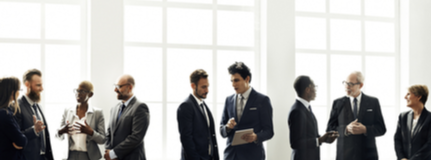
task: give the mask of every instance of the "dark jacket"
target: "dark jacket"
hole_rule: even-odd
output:
[[[406,158],[410,160],[431,160],[431,112],[424,108],[419,118],[416,126],[415,126],[413,134],[411,134],[412,125],[413,119],[413,112],[411,111],[405,112],[400,114],[397,128],[396,132],[394,136],[395,148],[396,154],[398,159]]]

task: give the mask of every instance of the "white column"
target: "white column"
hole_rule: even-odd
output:
[[[431,0],[410,0],[409,3],[409,67],[409,84],[424,84],[428,86],[429,92],[432,90],[431,81]],[[428,99],[426,106],[431,111],[431,98],[430,93]]]
[[[267,62],[267,92],[269,97],[270,97],[273,108],[274,137],[267,143],[267,159],[271,160],[278,159],[290,159],[291,155],[291,149],[289,139],[289,131],[287,121],[288,113],[295,100],[296,95],[292,86],[295,78],[295,23],[294,0],[272,0],[267,3]]]
[[[109,114],[110,110],[118,101],[115,94],[113,84],[116,83],[118,77],[123,74],[123,17],[123,0],[92,0],[90,6],[90,32],[91,36],[90,45],[91,61],[90,66],[91,76],[91,80],[95,88],[94,96],[92,99],[92,105],[103,109],[106,124],[108,124],[111,117]]]

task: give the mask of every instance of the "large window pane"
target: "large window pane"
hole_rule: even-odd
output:
[[[4,2],[0,2],[0,38],[28,38],[35,39],[41,37],[41,4],[37,3],[26,3]]]
[[[356,20],[331,20],[330,28],[331,49],[334,50],[360,51],[361,49],[361,28],[360,21]]]
[[[296,29],[295,27],[296,33],[295,39],[296,41],[296,48],[313,49],[326,49],[326,31],[327,33],[326,20],[323,18],[316,18],[300,17],[296,17]]]
[[[212,67],[213,69],[212,60],[212,50],[188,49],[167,49],[167,84],[168,91],[167,96],[167,100],[171,102],[181,102],[185,100],[192,91],[190,83],[190,75],[194,70],[199,69],[204,69],[209,75],[209,83],[211,88],[212,82],[211,80],[213,75]],[[211,90],[207,96],[207,102],[211,102]]]
[[[162,8],[156,7],[131,6],[130,6],[125,6],[124,27],[125,25],[124,31],[125,37],[125,41],[136,42],[162,42]]]
[[[72,90],[77,88],[81,80],[81,75],[80,46],[74,45],[46,45],[45,64],[44,84],[46,96],[46,103],[67,103],[76,104],[76,98]]]
[[[330,12],[332,13],[345,14],[349,14],[360,15],[361,13],[361,0],[330,0],[329,2]]]
[[[218,45],[244,46],[253,46],[255,38],[254,37],[254,17],[253,12],[228,11],[227,11],[218,11],[218,15],[217,28],[218,29],[217,36],[218,40],[217,41]]]
[[[385,107],[381,106],[381,110],[384,120],[387,132],[384,136],[377,137],[376,139],[376,143],[378,151],[379,157],[385,157],[385,159],[397,159],[395,152],[394,145],[394,139],[393,137],[396,131],[397,124],[398,120],[398,114],[399,113],[395,112],[396,107]]]
[[[235,91],[232,86],[231,80],[231,76],[228,72],[228,67],[236,62],[236,61],[245,63],[250,69],[251,71],[252,76],[251,81],[251,87],[255,87],[253,86],[260,83],[256,81],[259,80],[259,77],[256,77],[256,70],[254,60],[254,54],[253,52],[241,51],[218,51],[217,56],[217,90],[218,88],[217,95],[217,102],[221,103],[225,102],[226,97],[235,93]]]
[[[150,116],[150,124],[147,130],[144,141],[145,143],[146,158],[151,159],[162,159],[164,154],[163,151],[163,142],[162,144],[163,136],[163,131],[162,126],[163,128],[162,108],[162,104],[160,103],[145,103],[148,105]]]
[[[395,4],[395,0],[364,0],[365,8],[365,15],[370,16],[391,17],[394,17]]]
[[[51,146],[52,146],[54,159],[62,159],[67,158],[68,150],[69,150],[68,145],[68,138],[61,140],[55,137],[55,136],[59,129],[61,124],[61,120],[65,110],[67,108],[75,107],[76,103],[71,103],[67,104],[48,104],[44,106],[43,113],[47,122],[47,125],[49,125],[48,131],[50,132]],[[75,99],[72,96],[71,99]]]
[[[327,59],[325,54],[311,54],[297,53],[296,56],[296,69],[296,77],[300,75],[306,75],[310,77],[318,87],[316,88],[317,92],[317,94],[315,100],[311,102],[311,105],[326,105],[327,103],[327,63],[326,59]]]
[[[381,22],[376,22],[366,21],[365,24],[365,47],[366,51],[381,52],[394,52],[395,46],[395,38],[394,25],[393,23]]]
[[[345,88],[342,83],[342,81],[345,81],[351,72],[356,71],[362,71],[362,60],[361,56],[351,55],[331,55],[330,67],[331,93],[331,99],[333,100],[337,98],[339,98],[346,95]]]
[[[166,116],[167,114],[166,120],[167,128],[165,133],[167,134],[166,145],[165,143],[166,149],[166,158],[170,160],[178,160],[181,154],[181,145],[180,136],[178,128],[177,115],[177,110],[180,103],[168,103],[167,105],[167,109]]]
[[[365,82],[364,89],[367,94],[377,97],[379,100],[381,105],[395,105],[396,88],[395,90],[396,85],[395,66],[395,57],[367,56],[366,57],[365,65],[366,67]]]
[[[314,12],[325,12],[326,10],[326,0],[296,0],[295,3],[295,10],[297,11]]]
[[[79,40],[81,36],[81,14],[79,5],[74,5],[52,4],[45,4],[45,35],[47,39],[60,39],[75,40]]]
[[[148,101],[162,101],[162,65],[162,48],[134,47],[125,47],[124,62],[125,66],[124,71],[127,74],[131,74],[135,79],[136,83],[136,87],[133,92],[142,100],[145,102]]]
[[[0,77],[5,76],[14,76],[18,78],[22,81],[22,77],[26,70],[34,68],[41,69],[41,48],[39,44],[18,44],[4,43],[0,43]],[[21,87],[24,88],[24,86]]]
[[[167,31],[168,43],[193,44],[205,44],[209,45],[212,44],[212,10],[194,9],[187,9],[167,8]]]

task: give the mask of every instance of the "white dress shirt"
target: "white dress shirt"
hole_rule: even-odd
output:
[[[347,96],[350,98],[350,102],[352,109],[353,112],[354,110],[354,98],[357,98],[357,115],[358,115],[360,108],[360,103],[362,95],[361,91],[360,93],[357,97]]]
[[[192,93],[193,96],[197,102],[199,106],[198,105],[199,109],[201,110],[201,106],[200,105],[204,103],[204,102],[201,98],[201,100],[199,99]],[[209,129],[210,126],[208,114],[206,110],[205,105],[204,105],[203,109],[205,114],[208,126]],[[209,150],[209,156],[211,153],[211,145],[209,142],[209,147],[208,152]]]
[[[79,133],[81,132],[79,130],[75,130],[69,133],[71,134],[70,138],[71,138],[73,142],[69,149],[72,151],[76,151],[87,152],[87,143],[86,145],[87,134],[83,133]],[[72,127],[77,127],[79,126],[75,123],[85,124],[85,123],[87,116],[87,112],[89,111],[86,112],[84,117],[80,119],[78,115],[76,115],[76,109],[75,111],[75,115],[73,115],[72,123]]]
[[[237,98],[236,101],[236,107],[240,105],[241,97],[242,95],[243,99],[243,105],[241,106],[242,110],[242,114],[241,115],[243,114],[244,110],[245,107],[250,94],[252,89],[252,87],[249,87],[249,89],[243,93],[241,94],[237,94],[236,97]]]

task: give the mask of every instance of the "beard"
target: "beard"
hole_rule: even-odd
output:
[[[31,90],[30,89],[30,94],[29,92],[28,96],[31,100],[35,102],[39,102],[41,98],[40,93],[41,92],[37,93],[35,91]]]
[[[205,99],[206,99],[206,97],[207,93],[205,93],[199,94],[198,89],[197,87],[194,94],[198,97],[196,98]]]
[[[117,92],[117,99],[120,100],[126,100],[126,98],[129,98],[127,96],[122,94],[121,92]]]

